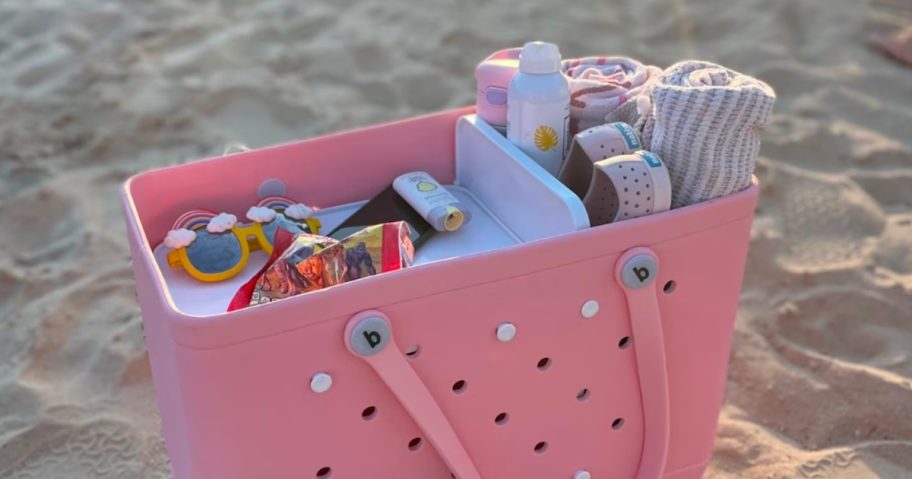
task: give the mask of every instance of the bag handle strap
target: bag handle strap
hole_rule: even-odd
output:
[[[670,430],[670,415],[665,350],[660,311],[658,305],[656,280],[659,269],[658,257],[650,248],[638,247],[625,252],[619,259],[615,269],[615,277],[626,297],[632,332],[641,392],[644,426],[644,440],[637,479],[659,479],[663,475],[668,453]]]
[[[652,250],[639,246],[624,253],[616,263],[615,278],[625,295],[631,324],[642,403],[644,423],[644,439],[637,479],[660,479],[664,473],[670,437],[668,384],[664,342],[660,311],[658,305],[656,280],[659,269],[658,257]],[[392,392],[424,433],[443,460],[458,479],[482,479],[472,461],[446,417],[424,384],[408,363],[393,339],[392,324],[386,315],[378,311],[366,311],[351,317],[345,329],[344,341],[349,351],[369,364]]]
[[[482,479],[472,461],[446,417],[422,381],[407,362],[404,355],[393,340],[392,325],[387,316],[378,311],[366,311],[356,315],[349,320],[345,330],[345,344],[350,352],[368,363],[392,392],[429,440],[437,452],[457,479]]]

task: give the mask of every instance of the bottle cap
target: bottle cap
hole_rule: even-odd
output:
[[[557,45],[545,42],[535,41],[526,43],[523,47],[520,56],[520,70],[523,73],[536,74],[548,74],[560,72],[561,58]]]
[[[448,231],[454,231],[460,228],[464,222],[464,215],[462,211],[452,206],[446,206],[446,217],[444,221],[444,228]]]
[[[470,219],[470,213],[459,208],[458,205],[446,205],[434,208],[427,213],[426,220],[438,231],[445,231],[450,232],[455,231],[462,227],[464,223]]]

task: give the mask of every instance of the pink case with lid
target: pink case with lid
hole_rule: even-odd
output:
[[[488,123],[497,129],[505,130],[507,121],[507,90],[512,79],[519,67],[519,59],[521,48],[511,48],[498,51],[492,54],[479,64],[475,72],[477,88],[476,103],[477,114]]]
[[[248,193],[280,171],[317,172],[287,176],[288,195],[322,207],[365,199],[382,190],[401,170],[425,170],[445,184],[454,180],[454,130],[458,118],[472,110],[464,109],[138,174],[124,184],[123,198],[146,339],[169,457],[176,478],[415,479],[698,478],[710,458],[725,381],[731,337],[758,188],[756,184],[738,194],[689,207],[483,253],[443,260],[232,313],[193,317],[177,309],[150,247],[161,241],[176,215],[200,205],[218,205],[226,211],[242,213],[249,205]],[[334,380],[326,393],[313,392],[310,381],[320,372]],[[497,328],[507,322],[516,329],[512,340],[498,340]],[[358,342],[366,336],[379,348],[377,353]],[[511,194],[511,184],[504,178],[504,195]]]

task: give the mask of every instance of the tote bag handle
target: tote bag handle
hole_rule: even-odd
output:
[[[664,472],[669,442],[669,402],[664,340],[657,297],[658,258],[652,250],[639,246],[621,255],[615,267],[615,278],[625,295],[632,329],[644,420],[644,440],[636,479],[660,479]],[[458,479],[481,479],[476,467],[444,414],[422,381],[408,363],[393,339],[392,323],[384,313],[373,310],[360,313],[350,319],[345,330],[345,345],[351,353],[367,362],[390,389],[411,417],[426,435],[439,455]]]
[[[668,450],[670,433],[670,414],[664,338],[657,296],[658,257],[651,249],[639,247],[630,250],[621,256],[616,264],[615,277],[626,297],[633,336],[638,378],[640,385],[644,425],[644,439],[637,479],[660,479],[664,473]]]

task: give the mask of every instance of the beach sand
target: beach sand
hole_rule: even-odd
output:
[[[191,1],[0,0],[0,478],[140,478],[169,476],[142,333],[118,193],[122,181],[139,171],[219,154],[233,141],[256,147],[473,103],[473,66],[491,51],[538,38],[559,43],[565,57],[623,53],[663,67],[683,58],[704,58],[765,79],[779,92],[774,121],[765,133],[757,174],[763,183],[734,340],[726,398],[708,478],[912,478],[912,86],[912,72],[868,47],[867,34],[912,23],[912,7],[899,1],[819,0],[602,1],[596,2],[518,1],[509,6],[479,1],[283,1],[277,0]]]

